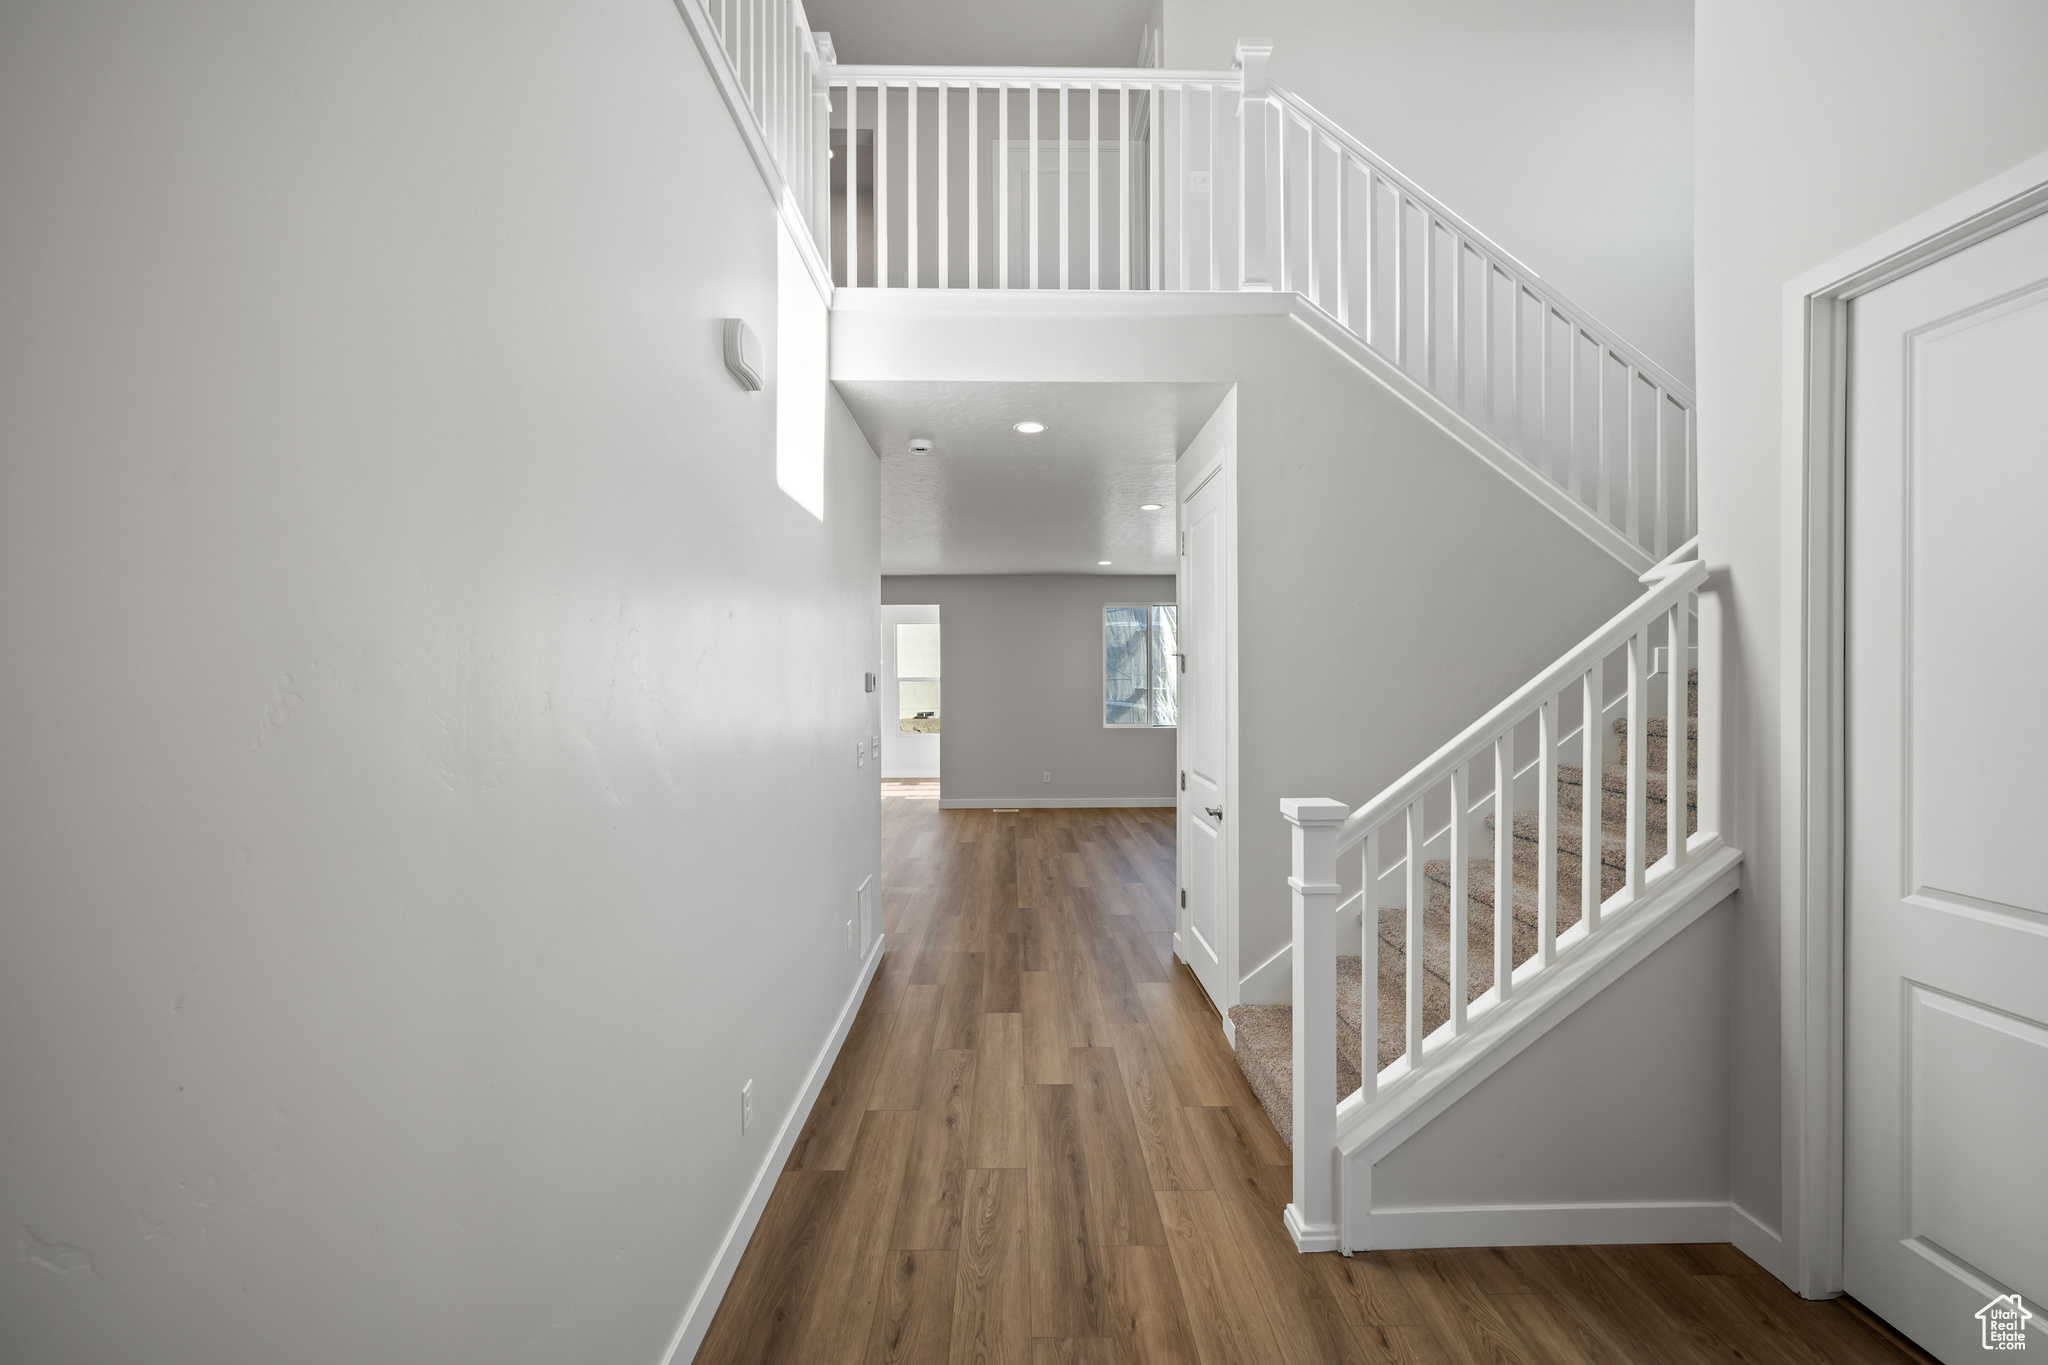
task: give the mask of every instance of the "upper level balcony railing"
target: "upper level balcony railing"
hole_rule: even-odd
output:
[[[1287,291],[1296,293],[1627,539],[1647,566],[1696,533],[1695,396],[1684,385],[1300,98],[1266,81],[1269,47],[1244,42],[1232,71],[836,65],[828,37],[810,32],[799,0],[678,0],[730,66],[837,288],[891,290]]]

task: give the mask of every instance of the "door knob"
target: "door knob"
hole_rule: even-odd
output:
[[[1220,821],[1223,816],[1223,809],[1219,806],[1210,806],[1205,808],[1207,814]]]

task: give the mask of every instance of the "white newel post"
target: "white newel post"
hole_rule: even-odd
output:
[[[1283,799],[1280,809],[1292,827],[1292,891],[1293,1137],[1293,1199],[1285,1213],[1286,1227],[1301,1252],[1336,1250],[1338,1244],[1335,1212],[1336,926],[1337,886],[1336,842],[1350,807],[1330,799]]]
[[[1272,134],[1278,125],[1269,101],[1267,65],[1273,49],[1271,44],[1240,40],[1236,49],[1236,66],[1243,72],[1240,114],[1240,288],[1250,291],[1271,291],[1274,287],[1273,254],[1280,236],[1272,224],[1280,208],[1278,196],[1269,186],[1270,175],[1278,170]]]

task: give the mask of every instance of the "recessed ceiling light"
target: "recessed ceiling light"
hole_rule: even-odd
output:
[[[1139,510],[1146,511],[1153,511],[1162,510],[1162,505],[1154,503],[1141,504]]]
[[[1036,434],[1045,431],[1045,423],[1034,421],[1024,421],[1015,424],[1014,430],[1024,434]]]
[[[1106,561],[1098,561],[1098,566],[1110,566],[1112,562],[1104,560]]]

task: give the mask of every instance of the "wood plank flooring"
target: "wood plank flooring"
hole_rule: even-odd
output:
[[[939,811],[933,783],[884,783],[883,963],[696,1358],[707,1365],[887,1365],[947,1362],[977,1365],[1353,1365],[1699,1365],[1700,1361],[1844,1365],[1927,1360],[1847,1302],[1806,1302],[1728,1245],[1518,1248],[1298,1256],[1280,1224],[1290,1185],[1289,1154],[1243,1080],[1205,995],[1170,953],[1175,888],[1170,810]]]

